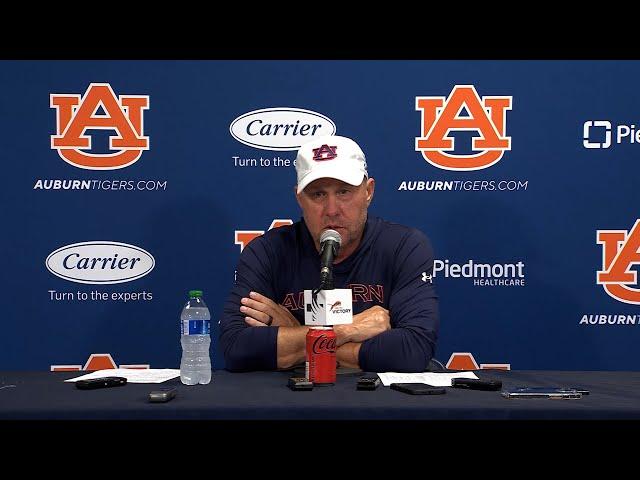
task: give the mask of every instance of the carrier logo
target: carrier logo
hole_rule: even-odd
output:
[[[481,99],[473,85],[455,85],[448,98],[438,96],[416,97],[416,110],[421,111],[421,137],[415,138],[415,150],[421,152],[425,160],[436,167],[447,170],[467,171],[487,168],[498,162],[506,150],[511,150],[511,137],[506,136],[506,111],[511,109],[513,96],[485,96]],[[456,150],[455,139],[449,135],[457,131],[467,131],[476,132],[480,135],[471,140],[471,154],[451,153]],[[466,110],[465,116],[460,114]]]
[[[149,150],[149,137],[144,136],[143,123],[143,112],[149,108],[149,95],[121,95],[117,97],[108,83],[91,83],[84,94],[50,94],[50,107],[56,109],[56,134],[51,136],[51,148],[57,150],[62,159],[75,167],[92,170],[110,170],[124,168],[136,162],[144,150]],[[85,134],[87,129],[108,130],[115,130],[118,135],[109,137],[109,145],[110,153],[101,154],[84,151],[92,149],[92,137]],[[102,113],[97,112],[101,109]]]
[[[47,268],[52,274],[69,281],[87,284],[111,284],[129,282],[140,278],[148,274],[155,267],[155,259],[150,253],[139,247],[123,243],[107,241],[92,241],[68,245],[57,249],[48,256],[45,262]]]
[[[615,144],[630,143],[640,143],[640,130],[636,130],[636,126],[633,124],[629,125],[621,124],[615,126],[615,129],[611,122],[606,120],[600,120],[596,121],[590,120],[583,123],[583,147],[589,149],[607,149],[611,147],[613,142],[613,131],[615,130]]]
[[[279,151],[297,150],[303,144],[317,136],[334,135],[336,131],[336,125],[331,119],[317,112],[296,108],[282,107],[250,111],[234,119],[230,126],[230,133],[235,139],[244,144],[259,149]]]
[[[619,301],[626,303],[640,305],[640,289],[630,287],[637,285],[637,272],[631,270],[634,265],[640,264],[640,219],[637,219],[631,231],[623,230],[597,230],[597,243],[602,245],[602,270],[597,272],[597,284],[602,285],[607,294]]]

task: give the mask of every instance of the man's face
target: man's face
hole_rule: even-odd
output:
[[[351,185],[336,179],[328,178],[321,178],[309,184],[301,193],[295,195],[302,210],[305,221],[318,250],[320,233],[326,229],[336,230],[342,236],[342,243],[338,257],[339,261],[354,252],[359,244],[362,236],[367,216],[367,208],[373,196],[375,182],[372,178],[366,179],[358,186]]]

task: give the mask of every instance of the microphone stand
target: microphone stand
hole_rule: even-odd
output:
[[[333,278],[332,274],[332,270],[327,268],[322,270],[321,274],[321,278],[320,285],[317,291],[324,290],[333,290],[334,288]]]

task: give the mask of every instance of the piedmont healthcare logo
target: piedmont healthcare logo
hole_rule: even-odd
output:
[[[433,278],[440,276],[447,278],[462,278],[472,280],[474,286],[493,287],[500,287],[525,286],[524,262],[499,264],[479,263],[471,259],[462,264],[451,262],[448,259],[442,260],[434,259]]]
[[[507,133],[507,112],[512,109],[513,97],[506,95],[480,96],[474,85],[455,85],[448,96],[416,96],[415,101],[415,108],[420,114],[420,136],[414,138],[416,152],[420,152],[424,160],[432,166],[442,170],[467,172],[487,169],[498,163],[503,157],[505,152],[511,150],[512,140]],[[462,192],[485,191],[526,191],[528,187],[528,180],[490,178],[477,180],[459,179],[442,180],[421,178],[402,180],[398,186],[397,191],[455,191]]]
[[[587,149],[608,149],[615,145],[619,145],[625,143],[631,144],[640,143],[640,130],[636,130],[636,126],[633,124],[629,125],[623,124],[614,125],[610,120],[589,120],[584,122],[583,127],[583,146]]]

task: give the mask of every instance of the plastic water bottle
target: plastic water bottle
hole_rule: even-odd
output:
[[[187,385],[208,384],[211,379],[211,364],[209,352],[210,342],[210,313],[202,297],[202,290],[191,290],[189,294],[189,300],[185,305],[181,313],[181,334],[182,356],[180,366],[180,375],[182,383]]]

